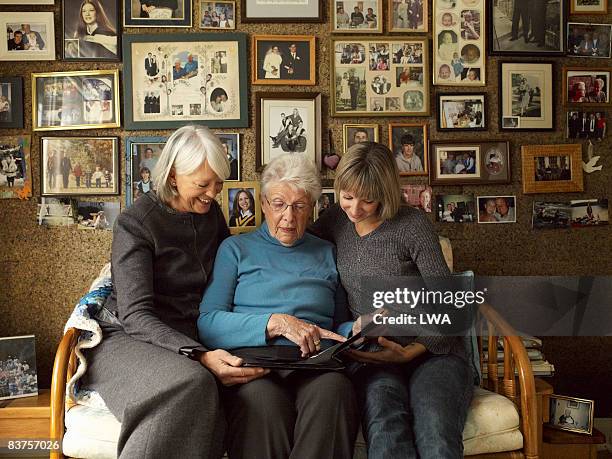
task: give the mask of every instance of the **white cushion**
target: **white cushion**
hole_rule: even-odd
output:
[[[76,405],[69,409],[65,416],[66,431],[63,442],[64,455],[76,458],[99,459],[111,459],[116,458],[117,446],[121,425],[111,412],[107,410],[94,408],[82,405]]]

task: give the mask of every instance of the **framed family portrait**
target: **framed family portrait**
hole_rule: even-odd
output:
[[[579,23],[570,22],[567,26],[567,55],[575,57],[600,58],[612,58],[611,49],[612,24],[601,24]]]
[[[433,85],[462,86],[484,86],[486,79],[486,58],[485,35],[487,27],[486,20],[486,0],[433,0]]]
[[[2,76],[0,79],[0,128],[23,128],[24,124],[23,113],[23,106],[24,102],[23,93],[23,82],[21,77],[14,77]]]
[[[343,124],[343,154],[352,146],[358,143],[369,142],[379,142],[379,129],[377,124]]]
[[[0,29],[5,32],[6,40],[0,40],[0,61],[34,61],[55,60],[55,45],[54,16],[53,12],[0,12]]]
[[[430,112],[428,50],[426,39],[410,39],[410,40],[358,38],[354,40],[332,40],[331,109],[331,116],[360,116],[364,115],[377,116],[428,116]]]
[[[539,1],[509,0],[496,4],[495,8],[489,8],[489,19],[491,23],[489,30],[489,50],[492,55],[519,56],[554,56],[564,54],[565,38],[565,8],[566,2],[543,0]]]
[[[149,191],[155,191],[154,178],[155,167],[165,145],[167,140],[167,137],[128,137],[126,140],[126,165],[125,169],[126,181],[125,189],[126,201],[126,207],[130,207],[135,200]]]
[[[118,84],[119,70],[95,70],[41,73],[32,73],[32,107],[33,131],[107,128],[120,127],[119,90]]]
[[[608,10],[608,0],[569,0],[570,8],[570,14],[575,15],[588,15],[607,14]]]
[[[216,134],[225,150],[230,166],[230,176],[225,181],[234,182],[241,181],[241,161],[240,138],[240,134],[236,132],[223,132]]]
[[[478,223],[488,224],[491,223],[516,223],[516,196],[479,196],[476,198],[478,211]]]
[[[461,142],[457,141],[447,142],[430,142],[430,185],[453,185],[498,184],[510,183],[511,177],[510,149],[508,141],[497,141],[493,140],[480,142]]]
[[[123,0],[123,25],[126,27],[192,27],[192,0]]]
[[[200,1],[200,29],[207,29],[230,30],[236,28],[236,5],[234,1]]]
[[[382,0],[364,0],[360,1],[344,0],[331,0],[330,5],[331,9],[330,13],[332,33],[382,33]]]
[[[171,129],[181,127],[187,122],[202,122],[209,127],[248,127],[246,59],[246,35],[241,33],[190,33],[183,34],[125,35],[123,39],[124,73],[124,98],[125,128],[129,130],[142,129]]]
[[[120,13],[118,0],[62,0],[63,28],[63,60],[120,60],[120,48],[119,44],[120,28]]]
[[[524,194],[536,193],[583,192],[582,149],[582,144],[560,144],[558,145],[525,145],[521,147],[522,163],[522,176],[523,190]]]
[[[565,104],[596,105],[606,105],[610,103],[610,82],[611,70],[608,68],[584,67],[586,68],[563,68],[563,91]]]
[[[389,148],[393,153],[401,176],[419,176],[428,174],[428,127],[427,123],[390,123],[388,126],[388,142]]]
[[[388,5],[388,31],[392,33],[394,32],[411,33],[424,33],[428,32],[428,28],[429,4],[428,0],[389,0]]]
[[[80,196],[119,195],[119,158],[118,137],[41,137],[41,196]]]
[[[337,199],[336,193],[334,188],[322,188],[321,192],[322,191],[321,195],[315,204],[313,214],[313,221],[315,221],[327,210],[336,203]]]
[[[554,130],[553,70],[553,63],[529,63],[501,62],[499,69],[499,96],[500,130]]]
[[[264,93],[258,92],[256,96],[256,139],[257,145],[256,164],[257,170],[261,169],[273,159],[284,153],[303,153],[320,167],[321,163],[320,153],[322,142],[321,119],[321,94],[300,92]]]
[[[32,196],[32,172],[30,156],[31,146],[31,138],[28,134],[24,136],[0,136],[0,199],[13,198],[26,199]]]
[[[443,131],[458,130],[468,130],[472,131],[487,130],[486,115],[487,110],[485,93],[470,94],[464,93],[459,94],[453,93],[437,93],[438,109],[438,130]]]
[[[264,22],[279,23],[284,23],[323,22],[322,3],[316,0],[241,0],[241,21],[244,23],[260,23]]]
[[[238,234],[253,231],[262,224],[260,193],[260,186],[259,182],[253,181],[249,182],[245,182],[225,183],[222,192],[222,209],[230,230],[230,234]]]
[[[254,65],[252,69],[252,84],[281,85],[315,85],[316,72],[315,55],[315,36],[287,35],[253,35],[251,48],[254,53]]]
[[[557,395],[552,393],[549,397],[549,412],[550,414],[549,421],[546,425],[556,429],[585,434],[592,434],[593,428],[594,401],[585,399]]]
[[[600,110],[577,111],[572,110],[567,112],[567,124],[566,137],[569,139],[579,139],[597,141],[601,141],[607,136],[607,112]]]

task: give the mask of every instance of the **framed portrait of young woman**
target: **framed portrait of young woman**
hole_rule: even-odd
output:
[[[120,13],[118,0],[62,0],[63,26],[63,60],[101,60],[115,61],[120,60],[120,45],[119,40],[121,35],[119,14]]]

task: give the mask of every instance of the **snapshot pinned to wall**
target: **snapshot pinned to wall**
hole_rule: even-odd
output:
[[[336,203],[337,199],[336,194],[334,188],[323,188],[322,193],[320,197],[317,201],[314,207],[313,220],[315,221],[327,210]]]
[[[549,397],[549,410],[550,414],[549,421],[546,425],[553,428],[557,429],[586,434],[591,434],[593,429],[594,400],[590,400],[551,394]]]
[[[567,26],[567,53],[569,56],[594,58],[612,58],[611,49],[612,25],[606,24],[576,23],[570,22]]]
[[[0,199],[13,198],[26,199],[32,196],[32,169],[30,157],[31,143],[31,137],[27,135],[25,136],[4,136],[0,137]]]
[[[120,30],[119,15],[119,5],[118,0],[62,0],[63,24],[63,60],[119,60],[118,31]]]
[[[28,335],[26,336],[4,337],[0,339],[0,400],[13,399],[38,395],[35,343],[35,335]]]
[[[222,194],[222,209],[228,224],[231,234],[237,234],[252,231],[261,225],[261,216],[260,187],[259,182],[235,182],[235,183],[225,183]]]
[[[485,0],[454,1],[446,0],[433,0],[433,59],[434,85],[463,86],[484,86],[486,78],[485,72],[486,68],[485,37],[483,33],[486,29]]]
[[[126,27],[192,27],[192,0],[123,0],[123,8],[124,14],[123,25]]]
[[[75,224],[76,220],[75,202],[70,198],[58,198],[42,197],[39,204],[37,206],[37,221],[40,226],[51,227],[71,226]]]
[[[532,228],[537,230],[546,229],[565,229],[570,228],[571,220],[571,208],[568,202],[550,202],[534,201],[532,215]]]
[[[267,35],[252,35],[252,49],[255,54],[254,59],[255,65],[252,69],[252,84],[280,84],[289,85],[293,84],[314,85],[316,76],[315,53],[315,36]]]
[[[601,141],[607,136],[607,111],[567,111],[567,125],[566,136],[570,139],[577,139]]]
[[[475,212],[475,203],[474,196],[469,194],[456,195],[444,194],[442,195],[436,195],[436,221],[446,223],[472,223],[476,221]]]
[[[330,16],[332,20],[331,27],[331,31],[337,33],[382,33],[382,0],[362,0],[358,1],[344,0],[334,0],[330,2],[331,6],[331,12]]]
[[[200,1],[200,29],[215,29],[230,30],[236,28],[236,16],[235,1],[218,1],[214,2],[208,1]]]
[[[240,134],[238,133],[225,132],[216,134],[220,141],[225,151],[228,160],[230,164],[230,176],[224,181],[228,181],[232,182],[241,180],[241,161],[240,138]]]
[[[403,32],[422,33],[428,31],[428,19],[429,9],[427,0],[390,0],[388,4],[388,32]]]
[[[401,186],[402,204],[408,205],[414,207],[420,208],[427,213],[432,213],[433,197],[433,189],[428,185],[419,185],[405,184]]]
[[[571,227],[589,227],[607,225],[609,224],[609,217],[608,198],[602,198],[600,199],[595,199],[573,200],[570,201],[571,213]]]
[[[134,201],[149,191],[155,191],[154,177],[155,167],[165,145],[167,139],[164,137],[128,137],[126,140],[126,206],[130,207]]]
[[[474,94],[463,94],[459,95],[438,93],[438,130],[486,130],[488,127],[486,123],[486,93]]]
[[[600,69],[590,67],[588,68],[564,68],[563,90],[564,96],[564,102],[567,104],[591,104],[593,105],[610,103],[610,78],[611,74],[610,70],[604,68]]]
[[[53,12],[0,12],[0,30],[5,30],[6,40],[0,41],[0,61],[26,61],[55,60],[55,45],[54,16]]]
[[[427,175],[428,171],[428,125],[425,123],[390,123],[388,129],[388,145],[394,155],[400,176],[418,176]]]
[[[560,144],[558,145],[525,145],[521,146],[523,189],[523,193],[572,192],[583,191],[582,154],[582,144]]]
[[[42,137],[41,142],[41,191],[43,196],[115,195],[119,195],[118,139],[114,137],[81,138],[77,137]]]
[[[120,205],[118,202],[86,201],[77,201],[76,206],[78,228],[88,230],[101,230],[112,231],[116,219],[120,213]]]
[[[23,95],[23,82],[21,77],[10,77],[4,76],[0,78],[0,128],[23,128],[24,124],[23,111],[23,106],[24,102]]]
[[[332,100],[332,116],[358,116],[363,114],[389,116],[427,116],[429,112],[429,85],[427,40],[381,40],[371,41],[363,40],[357,41],[335,40],[332,47],[332,67],[331,92],[334,96]]]
[[[608,10],[608,0],[570,0],[570,14],[575,15],[581,14],[592,15],[603,14],[607,14]]]
[[[345,153],[349,148],[358,143],[369,142],[379,142],[379,129],[377,124],[343,124],[343,152]]]
[[[516,223],[516,196],[477,196],[478,216],[478,223]]]

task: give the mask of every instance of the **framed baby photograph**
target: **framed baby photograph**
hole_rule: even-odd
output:
[[[382,33],[382,0],[367,0],[363,1],[341,0],[330,0],[330,9],[331,29],[332,33]]]
[[[24,100],[23,95],[23,81],[21,77],[14,77],[2,76],[0,79],[0,128],[6,129],[11,128],[23,128],[24,124],[23,111]]]
[[[252,72],[252,84],[277,85],[315,85],[316,70],[315,57],[315,36],[289,35],[252,35],[252,48],[254,54]]]
[[[336,203],[337,199],[336,193],[334,188],[323,188],[320,198],[317,201],[314,207],[313,216],[313,220],[315,221],[327,210]]]
[[[32,169],[30,157],[31,145],[31,138],[28,134],[23,136],[0,136],[0,199],[8,199],[13,198],[26,199],[32,196]]]
[[[608,0],[569,0],[570,8],[570,14],[575,15],[592,15],[607,14],[608,10]]]
[[[246,23],[312,23],[323,22],[323,3],[316,0],[241,0],[241,22]]]
[[[429,1],[425,0],[389,0],[388,5],[388,31],[392,33],[394,32],[403,33],[424,33],[428,32]]]
[[[478,223],[488,224],[491,223],[516,223],[516,196],[479,196],[475,199],[477,200],[478,216]]]
[[[585,399],[551,394],[549,397],[549,421],[546,425],[556,429],[585,434],[592,434],[593,429],[594,401]]]
[[[192,27],[192,0],[174,0],[170,1],[152,0],[123,0],[123,26],[128,27]]]
[[[570,22],[567,26],[567,55],[575,57],[598,58],[612,58],[611,50],[612,24],[602,24],[580,23]]]
[[[358,143],[369,142],[379,142],[379,129],[377,124],[347,124],[343,124],[343,154],[352,146]]]
[[[201,29],[231,30],[236,28],[236,5],[234,1],[200,1],[200,23],[199,25]]]
[[[428,127],[427,123],[392,123],[388,125],[388,144],[390,149],[393,153],[399,170],[400,176],[420,176],[428,174]]]
[[[262,224],[260,196],[260,182],[252,181],[250,182],[241,182],[225,183],[222,192],[222,209],[230,230],[230,234],[236,234],[253,231]]]
[[[126,199],[126,207],[130,207],[134,201],[149,191],[155,191],[154,178],[155,167],[168,138],[164,137],[128,137],[126,140],[126,165],[125,169],[126,181],[125,189]]]
[[[0,12],[0,29],[5,32],[6,40],[0,40],[0,61],[36,61],[55,60],[55,43],[54,12]]]
[[[522,166],[522,176],[523,190],[524,194],[543,193],[576,192],[583,192],[582,149],[582,144],[560,144],[556,145],[525,145],[521,146]]]
[[[241,159],[240,138],[240,134],[236,132],[224,132],[216,134],[225,150],[230,166],[230,176],[224,181],[229,182],[236,182],[241,180]]]
[[[460,130],[474,131],[487,130],[486,116],[487,110],[485,93],[460,94],[452,93],[437,93],[438,109],[438,130],[443,131],[462,131]]]
[[[563,68],[563,91],[565,104],[596,105],[605,105],[610,104],[610,80],[611,72],[609,68],[584,67],[586,68]]]

